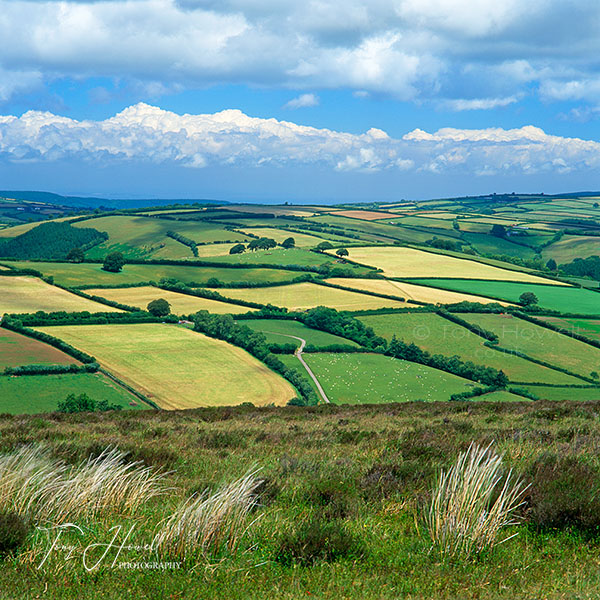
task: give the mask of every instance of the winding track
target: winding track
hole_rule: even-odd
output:
[[[311,369],[305,361],[302,356],[303,350],[306,344],[306,340],[302,338],[288,334],[284,334],[276,332],[269,332],[265,331],[265,333],[269,333],[295,339],[301,342],[300,347],[296,350],[294,354],[299,360],[314,382],[321,396],[325,403],[331,403],[321,385],[315,375]]]

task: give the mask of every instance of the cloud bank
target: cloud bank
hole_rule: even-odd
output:
[[[546,101],[573,101],[596,104],[600,87],[600,67],[596,58],[600,49],[600,3],[590,0],[500,0],[206,0],[112,0],[108,1],[64,0],[0,0],[1,80],[15,83],[0,85],[0,100],[46,82],[63,78],[105,77],[187,88],[224,83],[303,89],[347,89],[414,101],[451,101],[446,107],[457,110],[488,109],[504,105],[523,94],[537,94]]]
[[[100,165],[110,164],[151,163],[197,168],[234,165],[242,167],[316,165],[332,170],[369,172],[388,171],[447,173],[458,172],[469,175],[561,173],[593,169],[600,167],[600,142],[548,135],[541,129],[531,126],[508,130],[496,128],[474,130],[445,128],[432,133],[416,129],[399,138],[391,138],[382,130],[373,128],[362,134],[354,134],[298,125],[292,122],[250,117],[238,110],[227,110],[213,114],[179,115],[140,102],[103,121],[79,121],[45,112],[30,111],[20,116],[0,116],[0,160],[5,163],[46,162],[67,159],[85,160]]]

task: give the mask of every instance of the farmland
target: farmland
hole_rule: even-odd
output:
[[[537,283],[543,283],[547,281],[533,275],[518,271],[497,268],[471,260],[462,259],[432,252],[426,252],[412,248],[382,247],[363,247],[349,249],[349,258],[359,263],[382,269],[384,274],[389,277],[403,277],[407,278],[424,277],[436,277],[443,273],[451,272],[455,278],[502,280]]]
[[[310,283],[298,283],[290,285],[265,288],[231,289],[223,289],[221,294],[227,297],[283,307],[292,310],[303,310],[318,306],[326,306],[340,310],[359,310],[389,307],[401,307],[405,303],[366,295],[360,293],[337,289]]]
[[[63,311],[115,312],[119,310],[75,295],[33,277],[9,277],[5,276],[0,278],[0,314],[9,313],[31,313],[39,311],[53,312]]]
[[[435,314],[409,313],[408,314],[380,315],[360,317],[360,321],[373,328],[376,333],[390,339],[394,335],[408,343],[414,343],[432,353],[437,353],[457,355],[463,360],[489,366],[504,371],[512,382],[542,382],[556,384],[577,384],[582,382],[574,377],[531,362],[516,355],[505,354],[484,345],[485,340],[467,329]],[[557,346],[558,353],[566,350],[571,340],[561,338],[557,340],[553,339]],[[500,319],[493,322],[501,327],[506,327],[503,317],[491,316]],[[564,361],[559,358],[555,361],[555,365],[563,365]],[[514,324],[517,319],[511,319],[510,324]],[[560,343],[565,341],[566,347]],[[475,315],[478,317],[487,315]]]
[[[87,294],[98,296],[126,305],[145,309],[150,302],[157,299],[165,299],[170,305],[172,314],[183,315],[188,315],[204,309],[216,314],[234,313],[236,314],[256,310],[254,309],[209,299],[184,294],[149,286],[140,287],[97,289],[86,289]]]
[[[331,402],[342,404],[364,404],[394,402],[402,402],[414,400],[433,401],[449,399],[451,394],[464,392],[474,385],[469,381],[428,367],[375,354],[344,354],[319,353],[304,355],[304,359],[317,376]]]
[[[235,404],[250,402],[259,405],[284,404],[296,395],[291,385],[244,351],[219,340],[215,340],[181,327],[157,324],[141,325],[99,325],[59,326],[41,329],[96,357],[100,363],[128,384],[132,385],[161,407],[170,409]]]
[[[32,364],[43,365],[72,364],[76,364],[77,360],[55,348],[23,335],[10,331],[6,329],[0,328],[0,370],[6,367],[13,367]]]
[[[500,281],[455,279],[426,279],[416,278],[411,282],[430,285],[459,292],[486,295],[493,298],[516,303],[523,292],[533,292],[539,300],[539,305],[544,308],[565,312],[596,315],[600,312],[600,295],[592,291],[572,287]]]
[[[36,414],[56,411],[58,402],[65,399],[69,394],[86,394],[95,401],[106,400],[109,404],[116,405],[124,409],[142,409],[150,407],[102,374],[77,374],[39,375],[32,375],[17,377],[0,376],[0,413],[21,414]]]
[[[173,278],[186,283],[198,282],[205,283],[212,278],[216,278],[224,282],[277,282],[288,281],[298,276],[298,273],[277,269],[200,267],[192,265],[186,266],[175,265],[129,264],[119,273],[111,273],[102,269],[102,264],[96,263],[84,263],[80,264],[66,263],[56,263],[29,261],[6,262],[16,267],[31,268],[39,271],[45,275],[50,275],[54,277],[55,282],[61,285],[94,287],[98,285],[119,285],[152,281],[158,281],[162,278]]]
[[[299,347],[300,341],[287,336],[299,337],[306,340],[307,344],[322,347],[336,344],[340,344],[352,346],[359,346],[354,342],[342,337],[333,335],[322,331],[313,329],[302,324],[296,321],[287,320],[259,319],[240,320],[240,324],[247,326],[256,331],[259,331],[265,335],[269,343],[280,344],[293,344]]]

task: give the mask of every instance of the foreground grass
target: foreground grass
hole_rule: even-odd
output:
[[[415,524],[422,495],[426,499],[440,468],[448,467],[472,442],[487,446],[492,440],[508,466],[519,473],[545,452],[556,452],[598,463],[592,451],[600,438],[599,403],[538,403],[414,403],[374,407],[256,408],[248,407],[129,413],[0,417],[0,451],[7,451],[23,443],[44,442],[52,455],[74,465],[111,444],[150,466],[174,471],[166,482],[173,488],[167,497],[148,501],[133,517],[115,511],[96,521],[77,519],[86,537],[64,537],[63,542],[78,548],[68,560],[64,550],[53,553],[41,569],[36,568],[48,547],[46,535],[35,533],[20,556],[5,559],[0,568],[0,598],[33,598],[44,594],[53,598],[301,598],[507,598],[596,598],[600,593],[600,548],[594,538],[569,530],[539,530],[523,525],[505,531],[520,534],[476,559],[443,560],[430,551],[430,541]],[[87,543],[105,543],[113,537],[112,526],[135,527],[128,545],[149,544],[160,523],[194,492],[213,490],[242,476],[256,466],[267,483],[257,511],[248,517],[256,522],[247,530],[237,552],[193,555],[177,569],[168,570],[112,568],[108,559],[89,573],[81,564],[80,553]],[[359,540],[358,550],[337,560],[278,561],[281,540],[308,518],[320,514]],[[119,558],[124,561],[157,560],[145,551],[127,548]]]

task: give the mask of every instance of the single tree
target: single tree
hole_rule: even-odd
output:
[[[522,306],[527,306],[534,305],[538,303],[538,299],[536,295],[534,293],[530,292],[525,292],[519,296],[519,301]]]
[[[293,237],[289,237],[284,240],[281,244],[282,247],[287,249],[295,247],[295,240]]]
[[[600,206],[598,202],[594,202],[593,206],[594,208],[598,208]]]
[[[168,301],[162,298],[160,299],[155,299],[148,303],[147,308],[148,312],[157,317],[162,317],[170,314],[170,305]]]
[[[125,263],[125,260],[122,253],[118,252],[114,252],[107,255],[104,260],[103,266],[103,270],[116,273],[121,271]]]
[[[74,263],[79,263],[83,262],[84,258],[84,253],[82,249],[77,247],[70,250],[66,257],[67,260]]]
[[[231,255],[240,254],[244,252],[246,250],[246,246],[240,243],[235,245],[230,249],[229,254]]]
[[[345,248],[341,248],[337,250],[336,251],[336,255],[340,257],[343,257],[348,256],[349,253],[347,249]]]
[[[555,260],[551,258],[546,262],[546,267],[551,270],[553,271],[557,270],[557,264]]]

